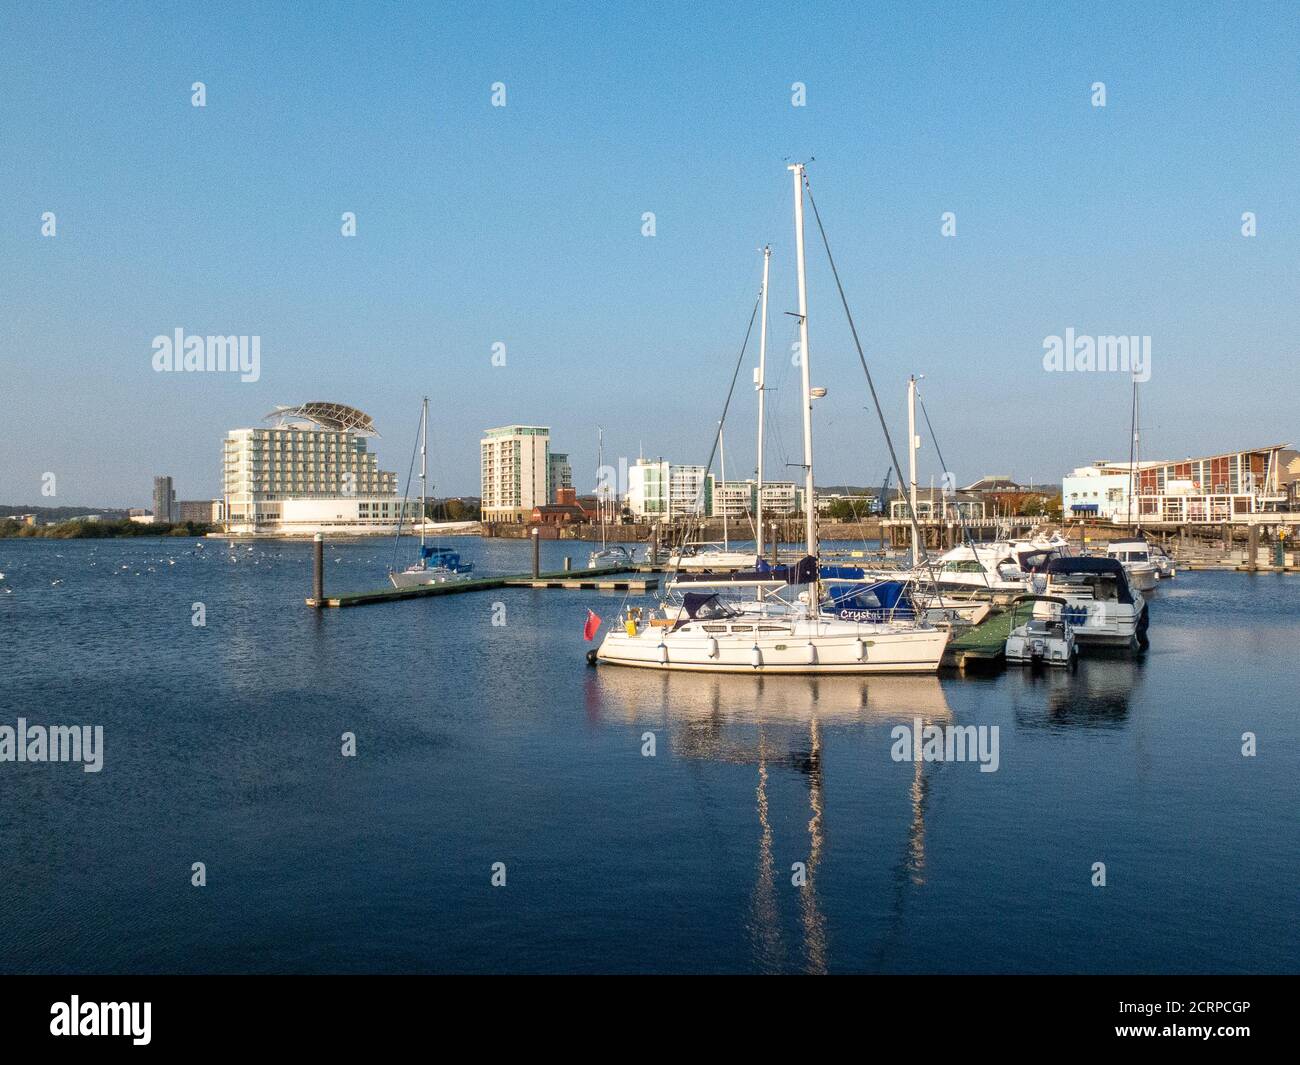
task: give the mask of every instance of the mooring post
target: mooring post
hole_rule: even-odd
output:
[[[563,560],[563,568],[565,572],[571,571],[572,565],[572,560],[571,556],[565,556]]]
[[[324,607],[324,556],[323,549],[324,541],[323,534],[318,532],[313,537],[313,597],[317,608]]]
[[[1253,572],[1257,571],[1257,560],[1260,537],[1260,527],[1253,523],[1249,525],[1248,534],[1248,548],[1247,567],[1248,571]]]
[[[535,581],[540,575],[540,540],[538,527],[531,530],[532,544],[532,577]]]
[[[651,536],[651,546],[650,563],[653,568],[659,565],[659,526],[656,522],[652,527]]]

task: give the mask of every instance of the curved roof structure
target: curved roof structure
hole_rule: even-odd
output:
[[[346,431],[365,436],[378,436],[372,418],[361,410],[347,405],[327,402],[310,402],[297,405],[281,405],[265,416],[265,420],[276,419],[283,421],[290,419],[304,419],[326,430]]]

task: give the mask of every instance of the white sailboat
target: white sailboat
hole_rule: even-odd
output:
[[[420,441],[421,469],[420,547],[417,561],[403,570],[397,570],[395,563],[388,573],[390,581],[398,590],[467,580],[471,578],[473,565],[461,562],[459,553],[453,549],[426,545],[427,455],[428,423],[428,398],[424,397],[422,403],[422,424]],[[399,522],[395,552],[401,536],[401,527]],[[404,498],[402,512],[404,517],[407,502]]]
[[[613,505],[610,495],[610,486],[602,481],[596,488],[597,514],[601,530],[601,550],[590,552],[588,560],[588,569],[602,569],[620,566],[632,568],[635,564],[631,551],[620,545],[608,545],[607,525]],[[603,447],[603,427],[598,426],[599,441],[598,446],[598,478],[604,478]]]
[[[609,632],[589,658],[593,662],[669,670],[734,673],[804,673],[808,674],[933,672],[937,670],[949,635],[948,630],[912,620],[851,621],[832,618],[822,613],[820,583],[817,570],[818,540],[813,473],[812,402],[826,393],[811,386],[803,218],[804,164],[793,164],[794,211],[801,361],[801,398],[806,501],[806,565],[798,566],[803,588],[785,610],[766,610],[762,604],[736,609],[722,602],[716,591],[703,590],[683,593],[681,605],[648,614],[638,607],[627,608],[618,627]]]

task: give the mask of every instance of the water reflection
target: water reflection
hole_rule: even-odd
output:
[[[1034,729],[1110,729],[1123,727],[1128,720],[1132,701],[1140,697],[1144,678],[1144,659],[1126,654],[1099,656],[1082,659],[1076,673],[1065,670],[1024,670],[1022,683],[1012,701],[1017,728]]]
[[[649,670],[605,668],[592,671],[587,680],[586,705],[593,725],[605,718],[631,726],[656,725],[668,731],[673,752],[681,757],[755,767],[756,865],[749,909],[751,945],[757,969],[766,972],[784,971],[790,951],[783,939],[779,889],[783,875],[775,856],[770,789],[773,771],[788,770],[806,782],[808,809],[804,883],[798,895],[798,924],[803,971],[820,974],[829,971],[827,927],[818,892],[827,834],[822,732],[824,727],[858,726],[875,731],[920,718],[923,725],[951,723],[952,713],[938,677],[797,677],[688,674]],[[897,872],[892,919],[882,954],[902,922],[907,887],[924,884],[928,772],[926,763],[916,761],[909,784],[910,820]]]

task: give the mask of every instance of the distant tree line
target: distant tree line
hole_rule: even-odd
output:
[[[66,521],[50,525],[30,525],[10,519],[0,519],[0,538],[46,538],[59,539],[149,537],[169,536],[182,537],[203,536],[213,527],[208,524],[192,522],[149,524],[127,520]]]

